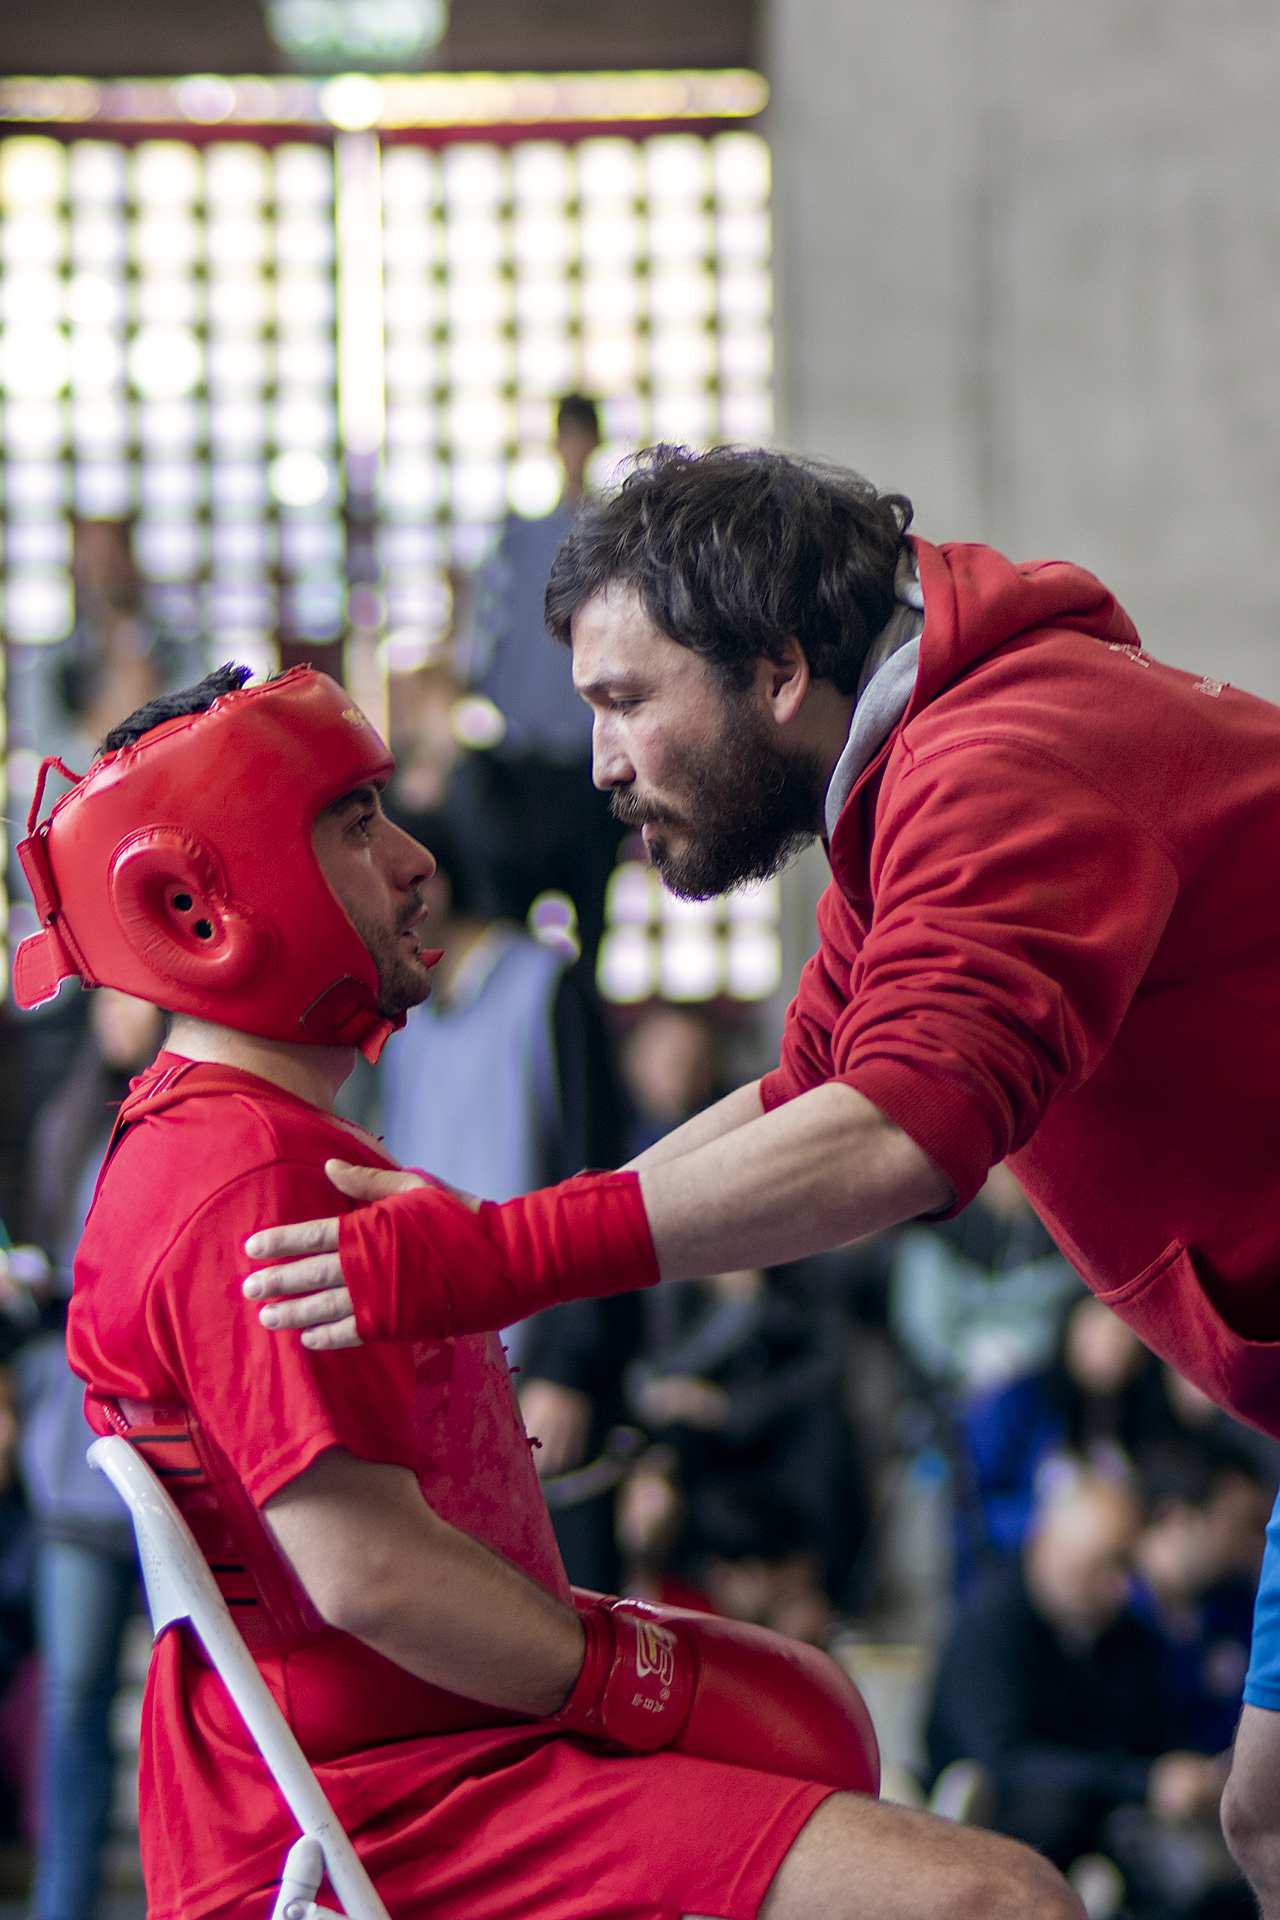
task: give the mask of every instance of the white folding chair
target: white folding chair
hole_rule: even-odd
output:
[[[229,1610],[190,1531],[154,1472],[122,1436],[95,1440],[88,1450],[89,1464],[105,1473],[131,1512],[155,1636],[173,1622],[189,1621],[231,1696],[303,1833],[287,1856],[272,1920],[342,1920],[314,1902],[325,1869],[349,1920],[389,1920],[389,1916],[231,1618]]]

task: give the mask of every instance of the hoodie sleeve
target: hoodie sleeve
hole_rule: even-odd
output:
[[[916,1141],[956,1186],[957,1209],[973,1198],[989,1167],[1029,1140],[1052,1098],[1081,1086],[1102,1060],[1151,961],[1177,896],[1178,876],[1169,852],[1151,828],[1087,775],[1039,747],[973,736],[930,752],[914,753],[881,793],[870,872],[874,911],[860,950],[841,955],[828,902],[822,952],[808,965],[784,1037],[782,1064],[761,1089],[767,1107],[831,1078],[853,1085]]]

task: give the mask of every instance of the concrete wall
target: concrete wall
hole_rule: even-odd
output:
[[[779,281],[781,443],[842,460],[912,495],[926,537],[988,539],[1016,557],[1055,554],[1094,568],[1120,596],[1154,654],[1280,700],[1280,9],[1268,0],[797,0],[769,0],[764,25],[764,60],[772,83]]]

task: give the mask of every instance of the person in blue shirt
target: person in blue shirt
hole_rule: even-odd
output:
[[[571,653],[551,637],[545,626],[544,598],[553,561],[586,496],[586,468],[601,439],[596,403],[582,394],[568,394],[558,403],[556,443],[566,478],[560,500],[550,513],[538,518],[509,515],[495,554],[481,571],[467,677],[471,687],[491,700],[503,718],[504,732],[491,748],[466,755],[451,776],[446,806],[450,826],[487,864],[494,880],[496,913],[522,924],[532,902],[544,890],[564,891],[576,906],[582,949],[588,968],[593,967],[604,924],[604,893],[625,829],[591,780],[592,713],[573,688]]]
[[[1263,1553],[1266,1522],[1274,1490],[1248,1455],[1222,1444],[1185,1437],[1157,1443],[1143,1451],[1140,1461],[1141,1485],[1149,1516],[1137,1543],[1130,1607],[1158,1633],[1164,1648],[1165,1682],[1175,1719],[1175,1740],[1182,1749],[1209,1754],[1222,1753],[1231,1745],[1240,1711],[1249,1656],[1254,1597]]]

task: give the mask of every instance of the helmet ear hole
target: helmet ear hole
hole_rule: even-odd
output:
[[[120,929],[130,946],[159,978],[215,992],[239,987],[264,966],[274,946],[270,930],[250,911],[229,897],[224,871],[215,851],[199,836],[175,827],[152,827],[131,837],[115,854],[110,868],[109,893]]]

